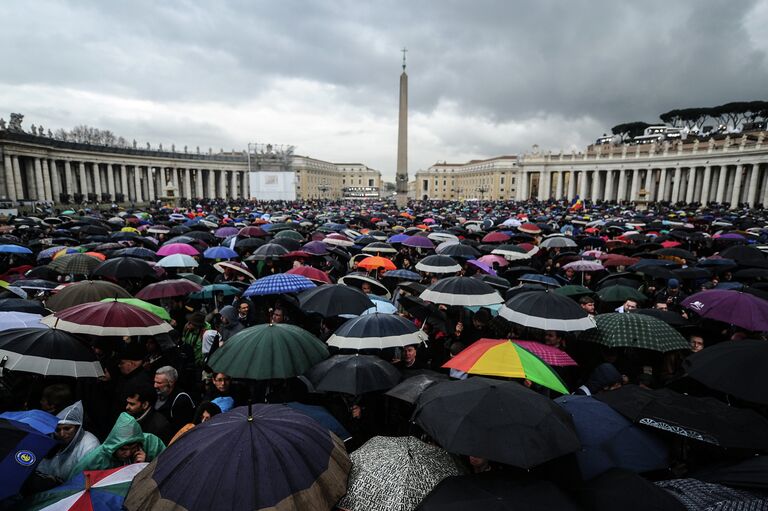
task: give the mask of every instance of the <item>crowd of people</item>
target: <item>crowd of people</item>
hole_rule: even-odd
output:
[[[305,202],[202,201],[185,207],[163,206],[126,210],[114,206],[5,219],[0,228],[0,356],[12,350],[3,340],[17,330],[15,315],[49,315],[103,299],[140,299],[171,327],[157,336],[74,334],[92,353],[101,370],[99,377],[76,377],[13,369],[2,363],[0,412],[21,413],[40,410],[56,417],[53,448],[40,459],[21,487],[0,503],[0,509],[22,508],[33,499],[84,472],[162,460],[162,453],[198,426],[236,408],[262,403],[296,403],[322,407],[349,435],[342,439],[350,456],[376,436],[413,436],[441,446],[414,417],[417,404],[387,394],[388,388],[358,394],[318,391],[305,376],[259,379],[237,377],[216,369],[217,352],[260,325],[294,325],[325,344],[330,355],[374,355],[398,371],[400,383],[419,376],[431,385],[488,377],[522,386],[551,400],[570,395],[595,397],[633,388],[717,399],[725,406],[751,411],[768,425],[768,399],[752,399],[690,376],[691,357],[730,343],[768,340],[768,221],[762,210],[729,210],[715,206],[630,205],[550,202],[413,202],[402,210],[390,202],[313,201]],[[304,288],[255,293],[248,290],[271,275],[297,275],[312,285],[353,287],[372,301],[365,314],[397,314],[417,329],[420,341],[374,349],[339,348],[329,341],[359,313],[325,314],[304,306]],[[732,449],[656,430],[669,449],[666,466],[642,473],[645,481],[680,480],[708,467],[763,457],[765,442]],[[538,361],[561,354],[571,362],[542,364],[563,387],[540,382],[535,373],[511,376],[466,366],[467,353],[487,339],[517,341]],[[466,474],[496,472],[560,482],[566,494],[590,481],[567,454],[535,467],[518,467],[485,453],[453,451],[443,444]],[[625,321],[618,315],[641,317],[683,341],[672,348],[656,347],[643,331],[619,342],[612,341],[609,321]],[[710,315],[701,296],[724,291],[749,298],[750,318]],[[68,289],[97,280],[121,287],[119,296],[110,288],[98,296],[64,296]],[[163,296],[150,294],[160,282],[187,281],[197,289]],[[747,488],[758,509],[768,509],[765,484]],[[556,295],[539,313],[525,310],[538,294]],[[485,294],[464,291],[464,278],[482,283]],[[190,251],[163,253],[163,248],[182,244]],[[494,293],[501,297],[493,303],[477,298]],[[350,502],[342,500],[340,508],[357,509]],[[172,264],[163,257],[188,257]],[[454,301],[430,297],[462,296]],[[761,350],[763,371],[768,359]],[[768,480],[768,464],[760,476]]]

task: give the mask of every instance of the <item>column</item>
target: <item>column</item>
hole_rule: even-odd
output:
[[[142,190],[141,185],[141,167],[135,164],[134,169],[134,198],[136,203],[140,203],[143,202]]]
[[[121,186],[121,192],[123,195],[123,201],[127,203],[130,199],[130,195],[128,183],[128,169],[126,164],[120,164],[119,166]]]
[[[227,199],[226,188],[226,173],[222,168],[219,172],[219,186],[217,198]]]
[[[195,193],[197,200],[201,199],[204,195],[203,190],[203,169],[195,169]]]
[[[52,199],[54,203],[60,203],[62,191],[60,174],[59,173],[57,162],[54,158],[49,163],[51,178]]]
[[[646,170],[644,183],[644,187],[646,191],[646,200],[651,202],[655,202],[657,196],[656,183],[655,176],[653,167]]]
[[[51,181],[52,181],[47,159],[43,158],[41,160],[42,176],[45,195],[45,200],[54,202],[54,196],[52,190]]]
[[[14,155],[11,158],[11,167],[14,177],[14,182],[16,189],[16,195],[18,201],[25,197],[23,188],[23,184],[18,156]]]
[[[583,171],[579,171],[579,197],[582,201],[586,200],[588,192],[588,176],[586,171],[582,170]]]
[[[116,194],[114,174],[114,170],[112,164],[106,164],[107,182],[107,192],[110,196],[110,201],[115,201]]]
[[[594,202],[602,198],[600,192],[600,183],[601,179],[599,169],[592,172],[593,179],[592,183],[591,200]]]
[[[244,198],[248,199],[251,197],[250,186],[250,172],[248,171],[244,171],[243,174],[243,187],[244,189],[243,194]]]
[[[10,155],[6,154],[4,156],[4,163],[5,175],[7,190],[7,194],[10,201],[15,201],[20,197],[17,196],[16,175]]]
[[[563,184],[564,172],[559,170],[556,174],[556,197],[554,197],[558,200],[562,199],[563,195]]]
[[[175,189],[175,193],[177,197],[179,196],[181,191],[179,186],[177,169],[175,168],[170,168],[171,177],[171,181],[172,185]]]
[[[87,197],[88,189],[87,185],[86,172],[84,162],[78,162],[78,170],[80,183],[79,186],[80,193]]]
[[[569,173],[569,179],[567,191],[567,199],[572,201],[575,197],[576,193],[576,174],[572,169]]]
[[[657,201],[666,201],[667,191],[667,168],[660,168],[660,174],[659,187],[657,197]]]
[[[747,196],[747,200],[750,208],[754,208],[758,201],[757,197],[759,196],[758,184],[759,172],[759,166],[752,164],[751,167],[751,172]]]
[[[207,189],[206,198],[211,199],[216,198],[215,175],[215,171],[210,169],[206,169],[205,172],[207,175],[208,180],[207,181]]]
[[[191,173],[191,169],[187,168],[182,171],[185,173],[184,179],[184,184],[185,198],[191,201],[192,197],[192,190],[191,181],[192,177]]]
[[[711,173],[711,165],[707,165],[704,169],[704,173],[703,177],[701,195],[699,200],[703,206],[706,206],[709,201]]]
[[[626,192],[627,188],[626,177],[626,169],[622,168],[619,172],[619,181],[617,198],[616,199],[619,203],[626,200]]]
[[[640,169],[632,169],[632,175],[629,201],[638,201],[639,179]]]
[[[70,201],[72,201],[75,192],[73,174],[71,166],[71,162],[68,160],[64,160],[64,172],[66,192]]]
[[[604,200],[609,201],[613,200],[614,176],[614,170],[608,170],[606,174],[606,185],[605,189]]]
[[[230,193],[230,198],[237,198],[236,176],[236,172],[230,170],[229,175],[229,179],[230,183],[229,187]]]
[[[764,175],[762,189],[762,202],[764,209],[768,202],[768,169],[767,167],[763,173]],[[759,169],[765,165],[759,163],[758,167]]]
[[[23,168],[26,178],[26,182],[28,190],[27,197],[29,199],[38,200],[38,191],[34,160],[34,158],[31,163],[26,157],[24,160],[20,160],[20,164],[24,167]]]
[[[34,165],[33,169],[35,181],[36,193],[36,199],[39,201],[47,200],[45,189],[43,171],[41,162],[41,158],[34,158]]]
[[[736,166],[735,173],[735,177],[733,189],[733,192],[731,196],[731,209],[737,209],[740,201],[742,182],[742,175],[744,166],[745,165],[741,164]]]
[[[94,185],[97,201],[101,201],[103,192],[102,185],[100,164],[97,162],[93,162]]]
[[[688,177],[686,185],[685,201],[687,205],[693,202],[695,187],[696,177],[696,169],[695,165],[694,167],[689,167],[688,172]]]
[[[671,200],[673,204],[678,202],[679,198],[680,189],[681,181],[681,167],[676,167],[674,177],[673,190]]]
[[[719,205],[723,203],[726,189],[727,169],[727,165],[720,165],[719,167],[718,184],[716,192],[716,201]]]

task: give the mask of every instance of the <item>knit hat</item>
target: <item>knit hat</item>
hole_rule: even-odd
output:
[[[675,289],[679,288],[679,284],[680,285],[678,280],[674,278],[672,278],[668,280],[667,287],[670,289]]]

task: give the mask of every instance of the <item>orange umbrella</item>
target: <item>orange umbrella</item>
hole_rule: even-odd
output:
[[[103,254],[98,252],[86,252],[85,255],[90,255],[88,256],[94,257],[100,260],[101,261],[105,261],[107,257]]]
[[[394,263],[389,259],[383,257],[377,256],[372,256],[366,258],[359,262],[357,266],[364,269],[369,270],[375,270],[383,267],[386,271],[398,269],[397,268]]]

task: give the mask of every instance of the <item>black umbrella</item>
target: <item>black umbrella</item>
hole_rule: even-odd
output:
[[[447,375],[429,370],[421,370],[420,374],[413,376],[407,378],[395,386],[385,393],[388,396],[402,400],[412,404],[416,402],[421,394],[428,388],[438,383],[446,381],[449,379]]]
[[[712,272],[705,268],[688,267],[684,268],[672,270],[672,273],[678,278],[684,280],[706,279],[712,276]],[[768,270],[765,270],[768,275]]]
[[[75,337],[61,330],[53,329],[25,328],[3,330],[0,340],[0,360],[3,360],[3,369],[26,372],[49,376],[88,377],[98,377],[104,374],[100,363],[89,346]]]
[[[468,245],[461,243],[454,243],[446,246],[440,250],[439,254],[449,256],[454,258],[471,259],[477,258],[481,255],[480,251]]]
[[[23,279],[14,281],[12,285],[20,288],[26,290],[48,291],[54,289],[59,285],[55,282],[41,279]]]
[[[415,268],[420,271],[436,274],[454,274],[462,270],[461,266],[453,259],[448,255],[435,254],[424,258],[416,264]]]
[[[727,485],[727,486],[753,489],[768,490],[768,456],[754,456],[738,462],[714,465],[707,466],[693,472],[690,476],[699,480]]]
[[[305,373],[304,377],[311,383],[314,390],[328,392],[339,392],[356,396],[375,391],[389,389],[396,385],[400,379],[400,372],[390,363],[376,356],[352,354],[354,355],[335,355],[317,364]]]
[[[346,314],[358,315],[375,305],[362,291],[356,288],[339,284],[332,284],[320,286],[303,292],[298,295],[300,309],[304,311],[318,314],[324,317],[331,317]]]
[[[629,419],[640,424],[656,428],[675,434],[727,448],[760,449],[768,449],[768,420],[753,411],[731,407],[714,398],[702,398],[683,395],[667,389],[650,390],[634,385],[625,385],[619,389],[596,394],[595,398],[608,404]]]
[[[253,249],[258,248],[266,244],[266,243],[263,239],[254,237],[249,237],[251,238],[246,238],[238,240],[235,244],[235,248],[240,249]]]
[[[93,271],[92,275],[117,279],[142,278],[156,275],[154,268],[144,260],[139,258],[123,256],[107,260],[103,262]]]
[[[671,511],[689,511],[682,503],[669,493],[658,487],[648,480],[629,470],[615,468],[608,471],[580,487],[577,492],[578,500],[584,508],[593,511],[636,510]]]
[[[445,313],[439,309],[436,305],[428,303],[417,297],[401,295],[398,301],[399,305],[412,316],[431,325],[438,330],[445,332],[449,332],[449,320]]]
[[[448,305],[477,306],[490,305],[504,302],[498,292],[491,286],[477,279],[459,276],[441,279],[421,293],[420,298],[429,302]]]
[[[576,511],[580,509],[553,483],[543,480],[516,479],[504,471],[490,471],[490,472],[448,477],[439,483],[427,496],[415,510],[420,511],[459,511],[472,510],[495,511],[540,510]]]
[[[285,251],[295,251],[300,250],[302,246],[300,241],[290,238],[286,237],[282,237],[273,239],[268,245],[277,245],[281,246],[287,250]]]
[[[746,401],[764,404],[768,404],[768,342],[760,340],[739,340],[741,341],[724,342],[707,348],[688,357],[683,364],[688,376],[711,388],[725,393]]]
[[[768,268],[768,260],[762,252],[758,249],[750,246],[741,245],[737,245],[726,248],[718,254],[723,258],[732,259],[742,266],[749,267]]]
[[[36,314],[44,316],[51,314],[51,311],[47,309],[38,302],[19,298],[7,298],[3,299],[0,299],[0,311],[5,312],[22,312]]]
[[[514,323],[524,326],[543,330],[572,331],[581,331],[596,327],[594,321],[574,300],[547,290],[543,292],[533,291],[518,294],[506,302],[499,311],[500,316]]]
[[[443,447],[451,452],[485,458],[523,468],[530,468],[578,449],[580,444],[569,415],[551,400],[517,383],[478,377],[472,377],[467,379],[440,383],[428,388],[420,397],[413,417],[417,424]]]
[[[281,245],[274,242],[262,246],[256,249],[253,254],[247,260],[263,261],[266,260],[278,260],[283,255],[288,254],[288,249]]]
[[[733,511],[768,510],[768,502],[765,494],[757,494],[738,489],[734,489],[723,485],[705,482],[690,478],[657,481],[655,484],[675,496],[677,500],[681,501],[688,510],[720,511]]]

